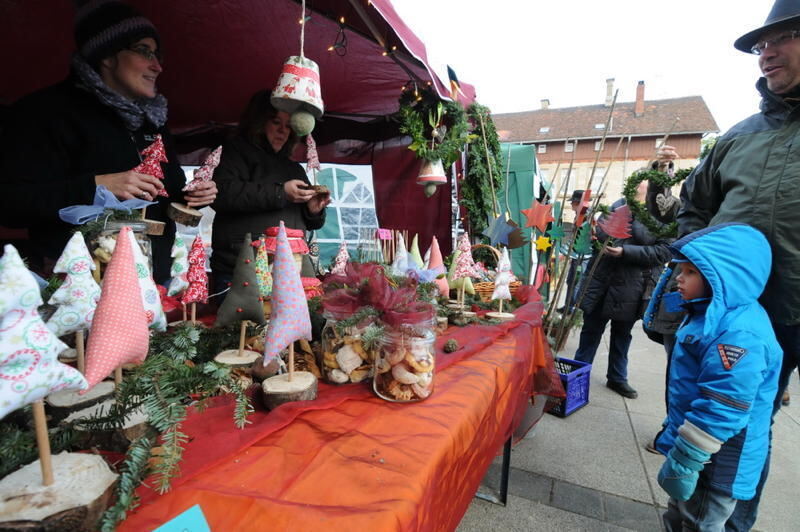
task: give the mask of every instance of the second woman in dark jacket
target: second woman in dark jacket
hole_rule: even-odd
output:
[[[325,208],[330,202],[330,198],[317,195],[311,190],[304,188],[310,184],[302,166],[288,158],[296,139],[289,126],[289,115],[272,107],[269,91],[258,91],[251,99],[239,123],[237,135],[224,145],[221,160],[213,175],[219,192],[213,206],[216,212],[213,228],[211,264],[217,289],[222,287],[230,280],[240,245],[246,233],[251,233],[254,238],[283,221],[287,228],[310,230],[321,228],[325,221]]]
[[[574,360],[592,363],[607,323],[611,322],[608,369],[607,374],[607,386],[621,395],[634,399],[639,395],[627,382],[627,354],[632,339],[631,332],[634,324],[642,315],[664,264],[669,260],[670,253],[667,247],[669,241],[655,238],[640,221],[633,219],[631,226],[632,237],[617,241],[606,249],[604,253],[594,252],[587,271],[591,270],[593,262],[599,261],[579,306],[584,312],[579,346]],[[625,200],[621,199],[612,204],[612,211],[625,204]],[[643,182],[640,188],[641,202],[644,198],[647,182]],[[606,235],[598,229],[598,240],[605,241]]]

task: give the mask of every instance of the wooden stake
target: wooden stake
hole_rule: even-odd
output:
[[[101,264],[98,258],[94,257],[93,260],[95,267],[93,271],[92,270],[92,275],[95,281],[99,284],[101,281]]]
[[[77,369],[81,374],[85,374],[85,350],[84,331],[80,330],[75,332],[75,339],[77,358]]]
[[[193,325],[196,324],[196,303],[192,301],[191,306],[191,322]]]
[[[123,367],[119,366],[114,370],[114,380],[116,385],[119,386],[122,382],[122,368]]]
[[[48,486],[54,483],[49,437],[48,434],[43,400],[39,399],[32,403],[37,445],[39,453],[40,462],[42,473],[42,479],[43,485]]]
[[[503,299],[500,299],[499,302],[499,308],[498,310],[501,314],[503,311]]]
[[[292,341],[289,345],[288,377],[288,381],[291,382],[293,378],[294,370],[294,342]]]
[[[238,354],[239,358],[243,356],[244,348],[245,341],[246,327],[247,320],[242,320],[240,330],[239,347]]]
[[[603,132],[600,142],[600,148],[597,152],[590,175],[589,181],[586,188],[587,189],[591,190],[595,172],[599,161],[600,155],[602,152],[609,129],[616,103],[616,101],[619,90],[617,89],[615,92]],[[606,174],[607,176],[607,169]]]
[[[182,315],[184,323],[186,320],[187,322],[187,311],[186,304],[182,302]]]
[[[496,198],[494,182],[492,172],[492,165],[484,125],[482,113],[478,113],[478,116],[485,150],[488,173],[489,174],[490,188],[492,195],[492,205],[493,217],[497,217],[499,213],[499,205]]]

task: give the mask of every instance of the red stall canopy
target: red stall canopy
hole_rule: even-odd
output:
[[[449,187],[444,187],[429,200],[414,182],[419,163],[398,138],[397,123],[390,117],[398,111],[401,88],[408,82],[431,83],[442,98],[446,98],[450,89],[428,66],[425,46],[398,16],[389,0],[308,0],[304,53],[319,64],[326,113],[314,131],[322,162],[372,164],[380,225],[420,233],[425,243],[435,234],[448,252],[450,247]],[[158,86],[170,101],[169,121],[186,162],[195,162],[198,150],[219,144],[256,90],[273,87],[285,57],[300,54],[301,2],[290,0],[201,1],[197,0],[131,0],[159,29],[166,60]],[[0,103],[7,105],[29,92],[59,81],[67,75],[70,55],[75,48],[72,36],[73,2],[69,0],[5,0],[0,3],[0,55],[5,72],[0,87]],[[462,83],[466,104],[474,98],[474,89]],[[330,46],[346,38],[346,46],[329,51]]]

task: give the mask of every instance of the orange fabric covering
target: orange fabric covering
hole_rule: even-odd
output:
[[[564,397],[540,323],[542,304],[534,301],[517,310],[519,320],[496,326],[475,326],[450,330],[437,340],[437,364],[433,395],[421,403],[395,404],[376,398],[367,386],[329,386],[321,384],[317,401],[283,405],[271,413],[257,411],[252,417],[254,423],[241,431],[232,426],[230,400],[188,417],[183,429],[192,439],[185,452],[181,477],[174,481],[172,491],[160,497],[140,487],[143,505],[122,524],[118,530],[152,530],[195,504],[200,504],[212,530],[347,530],[453,530],[460,521],[494,456],[521,420],[533,393]],[[454,336],[464,348],[449,355],[441,352],[442,343]]]

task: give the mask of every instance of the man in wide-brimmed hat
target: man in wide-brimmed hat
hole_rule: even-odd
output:
[[[773,256],[770,278],[760,301],[767,310],[784,353],[777,396],[773,405],[763,406],[776,412],[790,375],[800,359],[800,184],[800,0],[777,0],[763,25],[737,39],[733,45],[739,50],[756,55],[762,75],[755,86],[762,96],[760,112],[740,122],[719,138],[715,146],[687,179],[681,192],[682,205],[677,218],[682,236],[708,226],[731,222],[741,222],[754,226],[765,234],[771,245]],[[665,518],[666,530],[681,529],[682,522],[692,528],[718,524],[728,516],[725,530],[749,530],[755,521],[760,495],[769,470],[769,457],[761,471],[753,470],[744,473],[760,479],[755,495],[737,496],[733,479],[740,473],[737,452],[754,437],[740,427],[732,438],[722,438],[716,427],[699,427],[692,425],[681,432],[700,453],[711,453],[711,465],[699,465],[715,468],[715,477],[722,478],[720,469],[729,469],[731,485],[692,486],[686,502],[674,496]],[[729,409],[753,409],[763,402],[764,397],[752,397],[743,389],[732,387],[729,393],[708,395],[722,424]],[[709,360],[735,374],[736,362],[748,354],[744,346],[710,345],[703,363]],[[665,447],[658,436],[654,442],[659,451],[669,453],[668,461],[681,459],[680,453]],[[738,253],[747,254],[748,249],[740,249]]]

